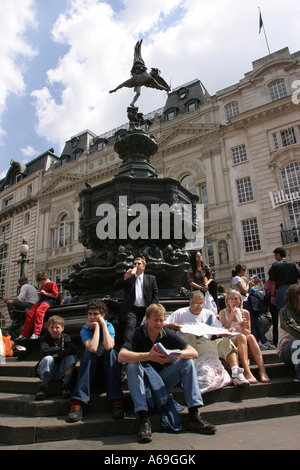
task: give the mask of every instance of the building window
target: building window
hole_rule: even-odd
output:
[[[206,238],[207,258],[207,259],[206,263],[210,265],[210,266],[214,266],[215,265],[214,256],[213,241],[211,237],[207,237],[209,238]]]
[[[0,249],[0,291],[1,295],[2,293],[5,289],[5,281],[7,274],[7,267],[6,262],[8,254],[8,247],[9,246],[5,245]]]
[[[207,188],[204,184],[201,188],[201,201],[204,207],[204,210],[207,210],[208,208],[208,201]]]
[[[63,293],[64,291],[62,283],[63,280],[68,278],[68,268],[63,268],[54,270],[51,275],[51,279],[55,280],[55,282],[57,285],[59,294],[61,298],[63,297]]]
[[[245,248],[246,252],[251,252],[261,250],[261,247],[259,235],[257,220],[256,218],[252,219],[242,221],[242,224],[244,240]]]
[[[182,186],[194,194],[197,194],[196,187],[194,180],[192,175],[187,175],[181,179],[181,182]]]
[[[1,227],[1,234],[4,235],[10,233],[11,229],[11,224],[9,223]]]
[[[74,137],[76,138],[73,138],[71,142],[72,148],[76,148],[77,147],[79,142],[79,138],[78,137]]]
[[[270,85],[269,88],[270,96],[272,101],[275,101],[284,97],[287,96],[287,91],[286,86],[284,80],[278,80]]]
[[[277,150],[279,149],[279,145],[278,138],[276,133],[273,133],[272,136],[273,137],[274,149]]]
[[[13,205],[14,200],[13,196],[9,198],[4,200],[3,203],[3,208],[9,207],[9,206]]]
[[[247,154],[245,144],[238,146],[231,149],[232,153],[232,156],[233,164],[241,163],[242,162],[247,161]]]
[[[63,156],[62,154],[61,161],[61,165],[62,165],[66,164],[69,160],[69,155],[64,154]]]
[[[294,131],[295,130],[291,127],[280,132],[283,146],[288,146],[296,143],[296,140]]]
[[[20,173],[19,173],[15,176],[15,180],[14,183],[16,183],[20,182],[22,178],[22,174]]]
[[[249,268],[249,273],[250,277],[257,275],[260,280],[261,280],[264,285],[266,284],[266,276],[264,267],[259,267],[257,268]]]
[[[25,213],[24,218],[24,225],[29,225],[30,223],[30,213],[28,212],[29,213]]]
[[[247,178],[240,179],[236,181],[238,198],[239,203],[249,202],[254,200],[253,194],[251,181],[250,177],[245,177]]]
[[[59,228],[59,247],[61,247],[66,246],[69,242],[69,232],[68,215],[65,214],[61,219],[60,221]]]
[[[230,118],[239,114],[239,107],[238,102],[232,102],[225,106],[226,117],[228,121],[229,117]]]
[[[169,111],[167,114],[167,120],[170,121],[174,119],[175,119],[176,115],[176,113],[174,109],[173,111]]]
[[[84,151],[80,148],[81,149],[76,149],[74,152],[75,159],[79,158],[81,156],[83,152]]]
[[[191,112],[197,109],[197,102],[195,101],[190,101],[190,102],[186,104],[187,111],[190,112]]]
[[[287,193],[295,193],[300,191],[300,162],[293,162],[285,167],[281,172],[284,190]],[[293,227],[300,227],[300,201],[294,201],[288,204],[288,207],[291,225]]]

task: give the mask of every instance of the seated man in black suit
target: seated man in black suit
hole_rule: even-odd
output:
[[[133,268],[127,270],[124,276],[115,282],[114,287],[116,289],[124,288],[124,301],[119,316],[119,320],[126,323],[124,336],[125,340],[131,337],[135,328],[139,326],[144,317],[146,309],[150,304],[159,302],[159,296],[157,284],[155,276],[146,274],[144,274],[146,266],[146,261],[140,257],[135,258]]]

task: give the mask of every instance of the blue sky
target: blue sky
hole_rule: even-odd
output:
[[[123,89],[111,95],[107,91],[130,77],[134,46],[137,40],[143,38],[142,54],[148,68],[158,67],[164,79],[174,88],[197,78],[201,80],[210,94],[237,82],[252,68],[252,61],[268,54],[264,33],[258,34],[258,6],[260,6],[271,53],[288,46],[291,53],[300,50],[300,3],[293,0],[259,0],[258,4],[250,0],[114,0],[109,1],[89,0],[0,0],[0,130],[0,178],[4,177],[12,159],[25,163],[51,148],[59,155],[66,140],[87,128],[98,135],[126,123],[126,110],[133,97],[133,89]],[[150,89],[143,89],[138,102],[139,110],[145,114],[165,105],[166,93]]]

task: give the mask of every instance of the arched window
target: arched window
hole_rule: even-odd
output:
[[[69,242],[69,230],[68,215],[66,214],[61,217],[59,225],[59,247],[66,246]]]
[[[196,187],[192,174],[191,176],[190,174],[185,176],[181,179],[181,183],[183,187],[187,189],[194,194],[197,194]]]

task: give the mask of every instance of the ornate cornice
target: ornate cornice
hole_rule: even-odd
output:
[[[37,201],[37,197],[33,196],[28,196],[30,197],[25,198],[22,200],[5,208],[0,211],[0,223],[3,219],[7,219],[8,217],[12,217],[31,208],[36,205]]]

